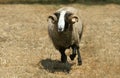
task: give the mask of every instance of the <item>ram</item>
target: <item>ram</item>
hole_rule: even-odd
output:
[[[81,65],[82,63],[80,52],[79,48],[80,48],[79,44],[82,36],[83,28],[82,22],[80,17],[80,13],[79,10],[76,9],[72,7],[65,7],[61,8],[56,11],[51,15],[48,18],[48,30],[49,36],[51,39],[53,43],[53,44],[58,51],[59,49],[59,51],[61,54],[61,60],[64,64],[67,60],[67,57],[65,53],[65,50],[71,48],[72,48],[72,54],[70,54],[70,59],[73,60],[74,60],[74,57],[75,59],[77,53],[78,57],[78,65]]]

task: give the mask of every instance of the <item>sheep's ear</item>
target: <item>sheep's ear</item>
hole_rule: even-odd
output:
[[[72,16],[70,19],[72,24],[76,23],[77,21],[78,23],[78,17],[76,16]]]
[[[48,17],[47,21],[51,20],[53,24],[54,23],[57,21],[57,17],[55,15],[52,15],[48,16]]]

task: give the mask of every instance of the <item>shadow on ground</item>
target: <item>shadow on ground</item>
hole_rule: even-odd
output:
[[[71,64],[67,62],[68,63],[63,63],[57,60],[47,59],[43,59],[45,60],[42,60],[38,63],[42,65],[44,69],[48,71],[53,73],[56,72],[65,72],[69,73],[70,69],[71,71],[71,66],[74,64]]]

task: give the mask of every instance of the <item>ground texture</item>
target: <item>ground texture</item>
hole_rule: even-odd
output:
[[[29,4],[8,4],[2,5],[1,3],[0,8],[0,78],[120,78],[120,24],[120,6],[115,4],[93,5],[82,5],[78,4],[64,5],[51,5]],[[68,56],[68,64],[64,64],[60,63],[60,55],[58,51],[54,48],[48,36],[47,29],[47,17],[53,12],[59,8],[65,6],[72,6],[81,9],[82,17],[85,26],[83,35],[82,40],[80,46],[81,54],[83,62],[82,66],[77,66],[76,58],[74,61],[71,61]]]

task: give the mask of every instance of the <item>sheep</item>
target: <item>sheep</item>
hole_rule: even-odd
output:
[[[69,55],[71,56],[69,56],[71,60],[75,60],[74,59],[76,56],[77,53],[78,57],[78,65],[82,65],[82,61],[79,48],[80,48],[79,44],[81,39],[83,30],[83,26],[82,22],[80,18],[79,10],[72,7],[64,7],[62,8],[61,8],[54,12],[52,15],[48,16],[48,32],[49,36],[52,41],[54,46],[61,54],[61,62],[66,63],[67,59],[67,57],[65,53],[65,50],[71,48],[72,48],[72,54]]]

